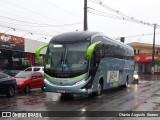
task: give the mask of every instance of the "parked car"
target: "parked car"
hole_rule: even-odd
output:
[[[29,93],[30,91],[30,89],[39,88],[41,88],[42,91],[44,91],[44,77],[41,72],[25,71],[21,71],[23,72],[20,72],[15,76],[17,85],[17,89],[20,90],[25,91],[23,92]]]
[[[21,70],[4,70],[3,73],[5,73],[13,77]]]
[[[42,72],[43,74],[44,70],[44,67],[40,66],[31,66],[33,67],[29,67],[24,70],[25,71],[35,71]]]
[[[16,87],[16,79],[4,73],[0,72],[0,94],[4,94],[8,96],[9,97],[11,97],[15,95]]]
[[[137,72],[138,71],[134,71],[133,77],[133,81],[137,84],[139,83],[139,76]]]

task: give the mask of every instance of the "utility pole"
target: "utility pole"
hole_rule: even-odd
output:
[[[155,32],[157,25],[158,24],[154,24],[154,32],[153,41],[152,54],[152,74],[154,74],[155,69],[154,65],[155,61],[154,62],[155,49]]]
[[[87,19],[87,0],[84,0],[84,31],[87,31],[88,30]]]

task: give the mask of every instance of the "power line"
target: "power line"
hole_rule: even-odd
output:
[[[21,6],[6,0],[1,1],[4,2],[5,2],[15,7],[15,6],[19,6],[17,7],[25,10],[28,12],[31,11],[29,12],[36,14],[34,15],[38,15],[44,18],[44,17],[47,18],[48,18],[53,21],[53,20],[57,22],[62,23],[60,21],[52,18],[48,16],[42,14],[38,12],[31,10],[27,8],[25,8]]]
[[[15,28],[3,25],[0,24],[1,27],[14,29],[19,30],[25,32],[30,32],[34,34],[40,35],[53,36],[53,34],[49,34],[43,33],[45,34],[39,33],[36,31],[32,30],[28,30],[19,28],[17,28],[13,27]]]
[[[154,27],[154,24],[153,24],[146,22],[145,22],[141,20],[136,19],[133,17],[129,17],[131,16],[126,15],[118,10],[112,8],[102,2],[103,1],[97,0],[89,0],[99,5],[108,10],[117,14],[122,17],[123,17],[123,20],[126,20],[132,22],[133,20],[133,22],[141,24],[146,25],[153,27]]]
[[[51,34],[54,33],[55,34],[55,33],[60,33],[65,32],[60,30],[60,31],[58,31],[54,29],[45,29],[44,27],[42,30],[41,28],[22,27],[22,26],[16,26],[12,24],[12,25],[9,25],[9,24],[8,25],[5,25],[5,24],[1,24],[1,26],[3,26],[3,27],[7,27],[7,28],[13,28],[20,31],[22,30],[34,31],[34,32],[45,33],[46,34],[46,33],[51,33]],[[63,30],[63,29],[62,30]]]
[[[28,27],[30,28],[27,27],[29,26],[21,28],[23,27],[21,26],[16,26],[13,24],[4,25],[6,24],[0,24],[1,27],[9,28],[13,28],[19,31],[25,31],[35,33],[39,33],[37,34],[41,33],[46,34],[46,33],[52,35],[52,37],[54,32],[54,34],[57,33],[55,34],[59,33],[58,34],[63,32],[61,31],[55,31],[55,29],[51,30],[52,29],[48,29],[42,28],[44,29],[32,28]]]
[[[69,24],[58,25],[46,24],[41,24],[35,23],[24,21],[19,20],[6,17],[2,16],[0,16],[0,17],[4,18],[18,22],[20,22],[24,24],[19,24],[15,23],[17,24],[13,23],[12,23],[1,21],[0,22],[11,24],[25,26],[38,27],[61,27],[72,26],[80,24],[82,24],[82,22],[73,23]],[[26,23],[28,24],[25,24]]]
[[[153,33],[150,33],[146,34],[141,34],[129,36],[124,37],[127,38],[138,37],[145,36],[149,36],[155,34]],[[160,34],[160,33],[154,33],[156,34]]]
[[[104,16],[117,19],[122,19],[124,18],[111,14],[98,10],[94,9],[95,8],[88,7],[88,12],[91,13],[102,16],[106,17]]]
[[[56,25],[43,23],[33,22],[29,22],[32,21],[33,21],[35,20],[27,17],[20,16],[16,14],[15,13],[14,16],[19,16],[17,17],[24,18],[25,20],[24,22],[24,20],[16,19],[9,17],[4,16],[0,16],[2,19],[5,19],[13,21],[18,22],[25,24],[29,24],[38,25],[46,27],[63,27],[64,25],[64,27],[76,25],[84,23],[82,22],[68,23],[69,24],[65,23],[67,24],[62,24]],[[5,11],[1,10],[0,11],[2,11],[2,13],[10,14],[12,15],[14,14],[7,12],[9,11]],[[25,19],[29,19],[30,21],[25,21],[27,20]]]
[[[52,2],[48,0],[45,0],[45,4],[46,2],[47,4],[52,6],[53,5],[61,10],[62,10],[69,14],[73,17],[73,16],[79,19],[81,19],[81,18],[69,11],[63,8],[58,6]]]
[[[123,17],[118,16],[111,14],[98,10],[91,8],[89,8],[88,11],[90,13],[95,14],[100,16],[107,17],[115,19],[124,20],[129,22],[138,23],[136,22],[131,20]],[[140,22],[139,24],[141,24]]]

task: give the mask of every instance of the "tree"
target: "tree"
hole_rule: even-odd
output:
[[[160,60],[160,58],[156,58],[158,59],[155,59],[155,63],[158,67],[157,68],[158,73],[159,72]]]

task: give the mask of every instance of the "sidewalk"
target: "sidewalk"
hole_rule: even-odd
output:
[[[146,81],[150,80],[152,81],[156,80],[160,80],[160,75],[139,75],[140,79],[140,81],[143,80],[148,80]]]

